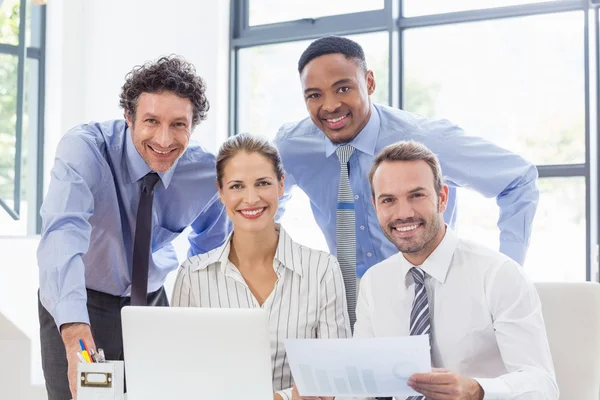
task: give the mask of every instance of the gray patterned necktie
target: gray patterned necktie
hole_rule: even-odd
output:
[[[430,320],[428,298],[424,283],[425,277],[425,272],[421,269],[413,266],[410,270],[415,283],[415,293],[410,318],[410,335],[430,334]],[[424,396],[419,395],[417,396],[410,396],[405,399],[407,400],[421,400],[425,399]],[[376,400],[392,400],[395,398],[389,397],[377,397]]]
[[[348,162],[355,149],[355,148],[348,144],[340,146],[335,150],[340,163],[340,176],[338,192],[338,198],[336,218],[336,231],[337,257],[341,270],[345,286],[350,323],[352,330],[356,319],[355,313],[356,305],[356,244],[354,195],[350,185],[348,169]]]
[[[428,298],[425,286],[425,272],[421,269],[413,266],[410,270],[415,283],[415,296],[413,302],[410,318],[410,335],[417,335],[430,334],[430,318]],[[424,399],[424,396],[411,396],[406,399],[409,400],[420,400]]]

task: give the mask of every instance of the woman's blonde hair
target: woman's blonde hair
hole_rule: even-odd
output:
[[[250,154],[257,153],[268,159],[272,164],[278,180],[280,182],[284,174],[280,155],[276,147],[265,138],[258,136],[254,136],[247,133],[243,133],[229,138],[220,148],[216,159],[217,181],[219,188],[222,188],[222,180],[225,167],[228,161],[240,152],[245,152]]]

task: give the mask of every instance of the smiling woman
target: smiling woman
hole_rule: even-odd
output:
[[[279,197],[283,195],[284,180],[282,163],[277,149],[265,139],[242,134],[231,138],[223,144],[217,157],[217,186],[220,197],[233,224],[233,233],[223,246],[207,253],[192,257],[182,264],[176,280],[172,300],[173,306],[256,308],[268,308],[273,371],[274,399],[292,398],[292,378],[283,342],[288,338],[344,338],[350,336],[350,332],[344,286],[337,260],[329,254],[297,244],[274,219],[278,209]]]
[[[283,194],[283,187],[284,183],[283,170],[278,152],[264,139],[244,134],[233,137],[221,147],[217,160],[217,181],[220,197],[233,223],[238,237],[244,235],[246,231],[258,233],[266,230],[267,235],[274,234],[274,218],[278,208],[278,200]]]

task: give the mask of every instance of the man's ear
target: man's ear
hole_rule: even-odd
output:
[[[125,110],[124,113],[124,118],[125,118],[128,125],[130,129],[133,127],[133,120],[131,119],[131,115],[129,111],[127,110]]]
[[[439,194],[439,211],[437,212],[441,213],[445,212],[445,211],[447,207],[449,193],[449,189],[447,185],[443,184]]]
[[[368,70],[366,74],[366,78],[368,93],[368,95],[372,95],[374,92],[376,88],[376,84],[375,80],[374,73],[372,70]]]

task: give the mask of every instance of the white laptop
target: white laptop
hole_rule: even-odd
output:
[[[128,307],[121,309],[127,396],[127,400],[198,400],[269,400],[273,398],[269,337],[266,311],[261,309],[145,307]]]

